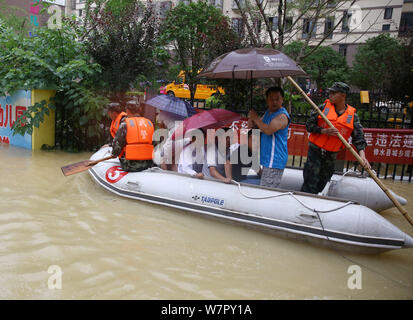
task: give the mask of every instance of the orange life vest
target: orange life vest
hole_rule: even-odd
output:
[[[120,126],[122,118],[127,116],[128,115],[124,112],[120,112],[122,113],[119,113],[115,120],[112,121],[110,128],[110,133],[113,139],[115,137],[116,133]]]
[[[327,118],[340,133],[344,139],[348,140],[354,128],[354,116],[357,110],[353,107],[348,105],[345,111],[342,115],[338,116],[336,112],[333,104],[327,99],[325,105],[323,112]],[[311,133],[309,137],[309,141],[314,144],[323,149],[332,152],[338,152],[344,146],[340,139],[336,136],[332,136],[324,134],[316,133]],[[318,126],[324,128],[330,128],[327,124],[319,114],[318,119]]]
[[[153,150],[154,148],[152,142],[154,131],[154,127],[151,121],[143,117],[129,117],[124,120],[126,124],[127,128],[126,141],[126,145],[119,156],[120,157],[125,153],[125,159],[130,160],[149,160],[153,159]]]

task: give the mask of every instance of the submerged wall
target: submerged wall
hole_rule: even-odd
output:
[[[31,90],[31,91],[19,90],[12,95],[0,97],[0,142],[21,147],[28,149],[40,149],[44,143],[49,146],[55,146],[55,115],[54,110],[50,110],[50,114],[44,116],[44,122],[40,124],[39,128],[33,127],[33,135],[26,134],[23,136],[19,134],[13,135],[12,127],[17,118],[23,114],[27,110],[29,106],[33,105],[37,102],[44,100],[48,101],[55,93],[53,90]]]

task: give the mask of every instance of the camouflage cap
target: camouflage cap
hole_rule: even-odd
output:
[[[131,100],[126,103],[128,105],[137,105],[138,104],[135,100]]]
[[[122,109],[120,104],[115,102],[112,102],[107,105],[106,109],[108,112],[111,111],[119,113],[121,112],[121,108]]]
[[[335,82],[332,87],[328,88],[329,91],[337,92],[348,93],[350,89],[348,85],[346,83],[342,82]]]
[[[141,108],[141,104],[140,103],[133,100],[126,102],[126,110],[129,110],[131,113],[136,114],[137,114],[142,112]]]

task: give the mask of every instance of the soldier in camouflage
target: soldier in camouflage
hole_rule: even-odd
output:
[[[153,160],[128,160],[123,156],[119,158],[121,166],[124,171],[133,172],[138,172],[150,168],[154,166]],[[118,157],[121,153],[126,144],[127,126],[124,121],[120,126],[112,143],[112,156]],[[143,112],[141,107],[136,104],[128,102],[130,103],[127,103],[126,110],[128,117],[140,117]]]
[[[330,152],[319,147],[313,143],[309,142],[308,157],[303,169],[304,182],[300,191],[317,194],[322,191],[330,179],[334,172],[334,168],[337,152]],[[341,116],[347,110],[348,106],[345,101],[349,88],[345,83],[337,82],[329,89],[329,101],[335,105],[336,116]],[[354,113],[353,130],[351,133],[352,143],[356,148],[364,162],[363,166],[370,168],[370,164],[365,157],[364,149],[366,148],[367,144],[364,138],[363,128],[356,113]],[[333,135],[337,136],[338,132],[337,128],[323,128],[318,125],[318,114],[315,110],[310,116],[306,123],[306,128],[309,133],[318,133],[324,135]],[[318,107],[323,113],[325,104]]]

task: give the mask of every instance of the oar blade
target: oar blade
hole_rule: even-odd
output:
[[[90,163],[93,161],[89,160],[85,160],[83,161],[71,164],[61,167],[62,173],[63,171],[64,176],[68,176],[74,174],[84,171],[89,170],[87,169],[91,168]]]

